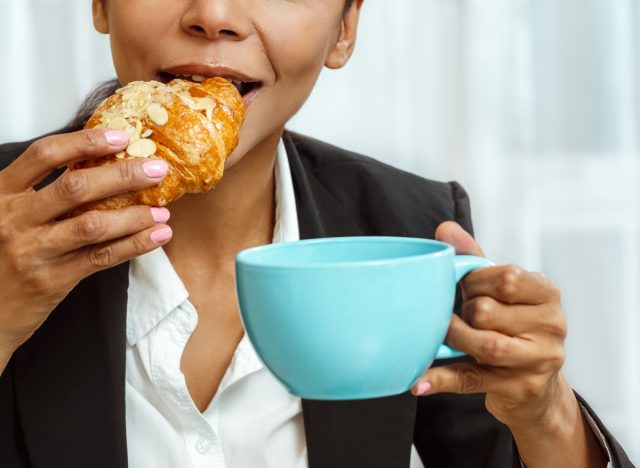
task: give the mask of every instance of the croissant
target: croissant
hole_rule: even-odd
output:
[[[231,82],[215,76],[200,83],[175,78],[167,84],[155,81],[130,83],[102,102],[88,121],[84,128],[107,128],[127,131],[131,137],[125,150],[115,155],[95,160],[77,162],[68,166],[69,170],[99,166],[130,158],[159,158],[169,162],[168,174],[159,185],[118,195],[85,205],[74,211],[73,215],[90,210],[114,209],[137,204],[163,206],[185,194],[204,192],[213,188],[222,179],[225,160],[237,145],[239,129],[244,119],[244,106],[241,95]]]

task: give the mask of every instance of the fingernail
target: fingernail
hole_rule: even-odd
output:
[[[154,222],[159,223],[165,223],[170,218],[170,214],[169,210],[163,207],[152,207],[151,210],[151,214],[154,221]]]
[[[172,236],[172,231],[170,227],[163,227],[165,228],[158,229],[152,232],[150,236],[152,241],[159,244],[171,238]]]
[[[418,395],[422,395],[428,392],[431,388],[432,387],[430,383],[426,381],[419,383],[416,389],[416,394]]]
[[[151,178],[159,178],[163,177],[167,174],[168,168],[168,163],[163,160],[153,160],[143,163],[143,169],[145,175]]]
[[[129,141],[129,136],[127,132],[118,130],[110,130],[105,132],[104,136],[108,144],[114,146],[121,146],[125,144]]]

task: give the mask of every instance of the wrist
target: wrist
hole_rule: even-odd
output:
[[[579,404],[571,388],[563,374],[558,374],[558,385],[546,406],[537,410],[536,415],[526,421],[521,420],[507,424],[511,431],[522,461],[529,468],[556,466],[571,467],[606,467],[606,456],[585,421]]]
[[[555,381],[549,394],[545,399],[545,404],[538,405],[525,413],[525,417],[515,419],[506,423],[514,435],[519,434],[525,437],[537,437],[561,438],[571,433],[571,428],[581,423],[581,415],[578,402],[564,375],[560,373]]]

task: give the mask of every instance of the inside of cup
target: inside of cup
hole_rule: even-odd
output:
[[[443,253],[450,248],[447,244],[424,239],[400,238],[354,237],[350,238],[333,238],[317,239],[284,244],[276,244],[247,250],[238,255],[238,262],[259,266],[286,266],[290,267],[313,266],[344,264],[358,264],[391,260],[408,259],[420,256]]]

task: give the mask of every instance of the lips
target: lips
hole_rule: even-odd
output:
[[[236,87],[246,103],[249,97],[253,95],[262,86],[262,82],[238,71],[227,67],[214,67],[203,65],[186,65],[158,71],[157,79],[165,84],[174,79],[184,79],[200,83],[211,77],[220,77],[228,80]]]

